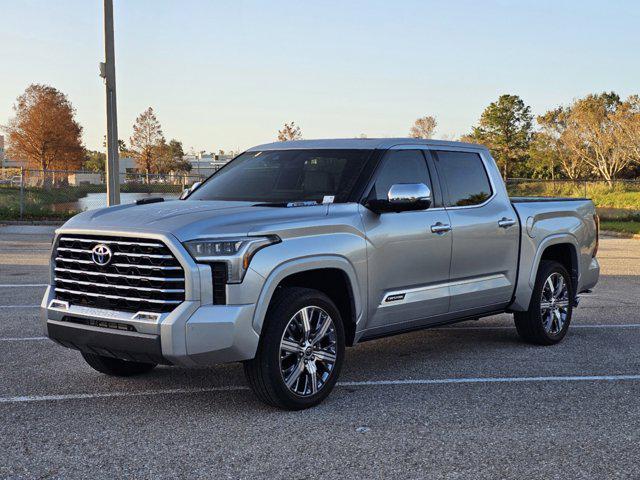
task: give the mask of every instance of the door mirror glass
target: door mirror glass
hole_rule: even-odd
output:
[[[411,184],[395,184],[391,186],[387,194],[387,200],[382,200],[372,199],[366,204],[370,209],[377,213],[390,212],[397,212],[417,210],[423,210],[429,208],[432,202],[432,195],[430,189],[423,183],[413,183]]]

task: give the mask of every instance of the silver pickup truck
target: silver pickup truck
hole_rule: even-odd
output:
[[[78,214],[57,231],[52,249],[50,284],[42,301],[42,319],[48,336],[63,346],[78,349],[91,367],[105,374],[125,376],[148,372],[158,364],[188,367],[242,361],[250,387],[263,402],[286,409],[303,409],[321,402],[335,386],[345,357],[345,347],[384,336],[512,311],[520,338],[541,345],[555,344],[565,337],[579,293],[590,290],[598,281],[598,219],[592,202],[586,199],[509,198],[498,170],[486,147],[463,143],[409,139],[347,139],[273,143],[250,148],[179,200],[122,205]]]

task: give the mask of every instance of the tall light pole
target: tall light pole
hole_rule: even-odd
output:
[[[107,206],[120,205],[119,163],[119,152],[117,122],[116,93],[115,64],[114,41],[113,8],[113,0],[104,0],[104,23],[105,45],[105,62],[100,64],[100,76],[105,79],[106,95],[106,109],[107,131],[106,143],[107,153],[106,171],[107,189]]]

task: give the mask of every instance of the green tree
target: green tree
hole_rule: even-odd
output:
[[[530,109],[518,95],[501,95],[497,101],[490,104],[483,112],[477,125],[469,136],[465,137],[475,142],[483,144],[489,148],[503,174],[504,178],[522,173],[526,168],[526,162],[532,137],[532,127],[533,119]]]
[[[83,168],[90,171],[97,172],[105,172],[106,154],[102,152],[90,150],[87,150],[83,164]]]
[[[184,159],[184,154],[182,142],[172,139],[168,144],[163,140],[155,147],[155,155],[157,159],[155,167],[155,171],[158,173],[168,173],[172,172],[177,173],[185,173],[191,171],[191,164]]]

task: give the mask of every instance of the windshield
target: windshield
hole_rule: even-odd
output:
[[[322,202],[331,200],[324,197],[334,197],[332,202],[346,202],[363,171],[371,154],[371,150],[319,150],[289,150],[245,152],[212,176],[190,196],[188,200],[211,200],[248,201],[262,203],[276,203],[306,201]]]

